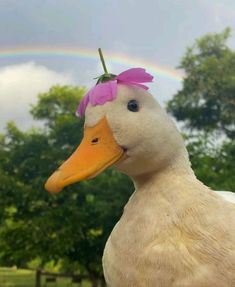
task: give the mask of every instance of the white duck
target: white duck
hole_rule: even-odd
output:
[[[111,165],[120,171],[130,176],[134,182],[135,191],[126,205],[122,216],[114,228],[106,244],[103,257],[103,265],[106,282],[111,287],[224,287],[230,287],[235,286],[235,205],[212,191],[196,178],[190,166],[188,155],[181,136],[171,119],[150,94],[139,83],[148,82],[137,79],[135,83],[131,79],[129,84],[120,78],[94,87],[80,105],[80,112],[85,110],[85,116],[84,139],[76,151],[49,179],[46,184],[46,188],[52,192],[57,192],[67,185],[77,181],[93,177]]]

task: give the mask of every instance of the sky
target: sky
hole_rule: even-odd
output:
[[[95,84],[93,78],[101,74],[102,70],[98,56],[97,49],[102,48],[109,71],[116,74],[132,67],[143,67],[153,75],[155,80],[150,86],[150,91],[163,106],[177,91],[181,89],[183,72],[177,68],[183,55],[188,47],[192,46],[196,39],[208,33],[220,32],[227,27],[232,27],[232,35],[229,41],[229,46],[235,50],[235,0],[229,0],[131,0],[11,0],[0,0],[0,116],[0,131],[4,131],[7,121],[14,120],[20,128],[25,130],[33,125],[37,125],[32,119],[29,113],[30,107],[37,102],[37,95],[47,91],[53,85],[75,85],[84,86],[88,88]]]

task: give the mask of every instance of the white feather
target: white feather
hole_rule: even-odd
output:
[[[227,191],[213,191],[215,192],[226,200],[230,202],[235,203],[235,193]]]

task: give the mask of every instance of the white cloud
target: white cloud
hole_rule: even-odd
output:
[[[30,105],[35,103],[37,99],[37,95],[40,93],[45,92],[52,86],[58,84],[64,85],[67,84],[74,84],[73,78],[69,75],[59,73],[41,65],[38,65],[33,62],[29,62],[16,65],[7,66],[0,69],[0,131],[4,128],[7,122],[11,120],[15,121],[17,125],[24,129],[32,126],[32,119],[29,114]]]

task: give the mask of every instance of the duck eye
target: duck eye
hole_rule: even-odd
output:
[[[130,100],[127,105],[128,110],[134,112],[138,112],[139,108],[138,102],[135,100]]]

